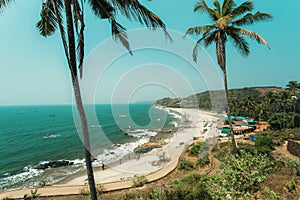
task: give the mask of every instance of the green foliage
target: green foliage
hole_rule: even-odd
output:
[[[264,191],[270,199],[278,199],[277,195],[276,194],[274,191],[267,187],[266,188],[265,186]]]
[[[12,198],[6,197],[4,198],[0,199],[2,200],[14,200]]]
[[[285,128],[291,127],[291,123],[290,125],[291,120],[291,116],[285,113],[272,113],[268,120],[269,123],[273,129],[277,130]]]
[[[187,176],[179,180],[174,181],[173,188],[167,195],[167,199],[180,199],[191,200],[198,199],[211,200],[213,199],[209,193],[207,191],[205,187],[201,182],[201,175],[197,174],[193,174],[189,176]]]
[[[296,177],[293,177],[286,185],[289,192],[293,192],[292,193],[296,191],[297,182]]]
[[[142,175],[143,176],[135,176],[133,179],[133,187],[140,187],[146,184],[147,182],[148,184],[148,181],[146,177]]]
[[[260,154],[254,155],[250,153],[245,152],[241,152],[240,156],[236,157],[231,154],[226,155],[221,161],[222,174],[213,176],[214,177],[205,176],[201,178],[201,182],[205,185],[207,190],[214,198],[219,199],[225,199],[227,195],[231,195],[232,199],[243,198],[248,198],[250,194],[258,191],[261,185],[266,179],[270,170],[272,169],[273,165],[267,156]]]
[[[300,163],[297,161],[291,159],[287,159],[286,162],[287,166],[290,167],[297,169],[300,165]]]
[[[260,153],[264,153],[269,154],[274,148],[274,144],[272,138],[268,135],[259,135],[256,140],[255,142],[255,146],[256,150]]]
[[[300,114],[296,113],[295,116],[294,121],[295,119],[294,124],[294,126],[295,128],[299,128],[300,126]],[[299,104],[300,104],[300,103],[299,102]]]
[[[133,191],[126,191],[122,193],[118,199],[125,200],[143,200],[145,199],[143,193],[139,192],[141,191],[135,190]]]
[[[189,151],[190,155],[196,156],[200,156],[199,155],[200,152],[205,150],[208,146],[206,143],[202,142],[201,142],[197,144],[193,144]]]
[[[179,162],[179,163],[177,167],[179,170],[185,170],[190,171],[194,169],[195,168],[193,163],[184,159],[181,159]]]
[[[199,157],[198,162],[198,163],[200,167],[204,167],[210,163],[210,161],[207,153],[206,155]]]

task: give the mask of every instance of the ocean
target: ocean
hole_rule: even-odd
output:
[[[62,179],[71,174],[83,169],[84,165],[84,158],[83,145],[80,139],[77,129],[77,117],[73,113],[73,107],[71,105],[51,106],[0,106],[0,191],[13,188],[38,186],[39,185],[52,184]],[[121,158],[131,152],[139,145],[148,141],[149,137],[156,134],[156,129],[171,129],[176,131],[180,122],[180,117],[172,112],[154,107],[150,104],[110,105],[99,105],[86,107],[92,143],[94,160],[93,165],[104,163],[109,163]],[[61,167],[55,167],[59,164],[65,165]],[[95,115],[91,114],[93,109],[95,110]]]

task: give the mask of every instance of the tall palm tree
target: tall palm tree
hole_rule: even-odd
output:
[[[248,13],[254,9],[253,2],[247,1],[238,6],[237,7],[233,0],[224,0],[222,6],[221,5],[218,0],[214,0],[214,8],[209,8],[204,0],[200,0],[194,7],[194,12],[198,11],[201,13],[207,13],[213,24],[193,27],[187,30],[186,34],[193,34],[200,35],[200,38],[197,42],[193,51],[193,58],[195,62],[197,61],[198,51],[200,47],[200,43],[204,43],[205,48],[215,42],[216,46],[217,61],[224,75],[224,82],[226,101],[226,115],[230,117],[229,102],[227,81],[226,58],[226,42],[230,39],[242,55],[247,56],[250,52],[248,43],[245,39],[245,36],[255,40],[259,43],[261,43],[269,47],[266,41],[258,34],[249,30],[244,29],[239,27],[253,24],[256,22],[263,21],[272,18],[272,15],[267,13],[257,12],[254,14]],[[228,117],[231,130],[230,132],[234,153],[237,153],[236,145],[232,129],[232,124],[229,117]]]
[[[295,80],[291,81],[289,81],[289,83],[285,86],[287,87],[286,90],[288,90],[292,98],[293,102],[293,113],[292,122],[292,126],[294,129],[295,120],[295,116],[296,102],[297,98],[296,93],[299,88],[300,90],[300,83],[299,83]]]
[[[85,30],[84,13],[85,3],[87,3],[96,16],[101,19],[105,19],[109,21],[111,25],[111,29],[114,39],[119,41],[131,53],[125,27],[124,27],[116,21],[116,16],[118,12],[130,19],[145,25],[150,28],[155,29],[159,27],[163,30],[166,36],[171,39],[162,20],[155,14],[142,5],[138,0],[110,0],[112,1],[102,0],[42,0],[42,8],[40,12],[40,19],[37,23],[36,26],[42,36],[46,37],[54,34],[58,28],[60,33],[65,55],[71,75],[72,85],[77,107],[81,121],[84,144],[85,159],[89,186],[92,200],[97,199],[97,193],[94,178],[92,164],[91,160],[89,130],[85,111],[82,100],[79,82],[79,75],[82,76],[83,69],[84,49],[84,28]],[[15,0],[0,0],[0,12],[9,5],[9,4]]]

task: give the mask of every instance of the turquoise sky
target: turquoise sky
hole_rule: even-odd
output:
[[[0,105],[49,104],[68,104],[72,102],[72,92],[69,73],[67,68],[61,43],[58,33],[48,38],[41,37],[34,25],[38,21],[41,1],[29,0],[16,0],[0,17],[0,23],[1,27],[0,36],[1,45],[0,50]],[[255,11],[269,12],[274,16],[274,20],[257,24],[247,28],[256,32],[263,36],[271,46],[270,50],[249,40],[251,55],[245,58],[240,55],[232,46],[228,45],[227,61],[229,84],[230,88],[273,85],[284,87],[289,80],[299,80],[300,64],[296,61],[300,55],[300,36],[300,26],[298,12],[300,5],[300,0],[289,0],[285,2],[277,0],[254,0]],[[206,16],[192,11],[196,1],[162,0],[142,1],[142,3],[161,17],[169,29],[183,33],[190,27],[210,23]],[[110,28],[106,20],[101,21],[92,15],[89,9],[86,9],[86,56],[99,44],[110,37]],[[136,101],[147,101],[170,95],[172,96],[171,92],[157,86],[143,88],[138,96],[132,98]],[[207,89],[196,77],[191,76],[190,83],[196,92],[203,91]],[[128,30],[142,27],[138,23],[130,22],[122,17],[118,17],[120,21]],[[108,87],[96,101],[100,103],[110,102],[106,94],[112,89]],[[113,84],[109,78],[115,74],[112,70],[105,79],[107,85]],[[206,50],[215,62],[214,50],[213,46]],[[179,62],[170,58],[169,66],[176,68]],[[193,70],[181,69],[183,74],[188,78],[189,74],[193,74]],[[185,89],[176,93],[179,97],[188,95]],[[137,52],[136,59],[143,58]],[[155,51],[152,55],[150,52],[149,56],[156,55]],[[235,1],[239,4],[244,1]],[[129,60],[126,64],[130,64]]]

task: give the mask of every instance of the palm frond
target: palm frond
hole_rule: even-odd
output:
[[[116,7],[117,7],[119,11],[129,19],[132,20],[132,19],[139,22],[139,23],[144,24],[149,28],[153,28],[154,29],[158,28],[162,28],[166,37],[172,41],[171,37],[167,31],[166,27],[162,20],[154,13],[149,10],[144,6],[140,4],[138,0],[111,0],[112,4]]]
[[[0,13],[4,11],[3,10],[9,6],[10,4],[11,3],[15,0],[0,0]]]
[[[222,6],[222,16],[225,16],[231,13],[236,5],[233,0],[224,0]]]
[[[208,7],[205,1],[203,0],[199,0],[201,1],[197,2],[194,8],[194,12],[199,11],[201,13],[207,13],[209,16],[213,21],[217,21],[218,19],[217,14],[216,16],[216,11],[213,9]]]
[[[237,17],[245,13],[246,12],[252,11],[254,8],[253,2],[249,1],[247,1],[241,4],[241,5],[237,7],[230,13],[230,14],[234,17],[232,18]]]
[[[226,62],[225,47],[226,39],[227,41],[226,36],[223,32],[224,31],[218,31],[216,34],[216,52],[218,63],[220,67],[224,74],[225,72],[226,74],[226,68],[225,66]]]
[[[220,4],[218,0],[214,0],[214,6],[216,7],[215,12],[217,18],[220,18],[221,16],[221,9]]]
[[[74,20],[72,21],[74,21],[76,33],[78,34],[79,30],[79,26],[80,20],[82,17],[82,10],[80,5],[78,1],[79,0],[74,0],[73,3],[73,14]]]
[[[207,30],[207,31],[203,33],[202,37],[197,41],[193,50],[193,61],[196,62],[197,62],[198,53],[200,49],[200,43],[206,38],[209,33],[210,35],[209,30]]]
[[[83,62],[85,53],[84,50],[84,45],[85,47],[84,40],[84,31],[85,27],[84,16],[84,4],[83,0],[80,0],[80,5],[79,2],[76,0],[74,0],[73,10],[74,14],[74,19],[76,31],[78,39],[77,51],[78,59],[78,66],[80,74],[80,78],[82,78],[83,72]],[[78,30],[79,28],[79,24],[80,26],[80,30]]]
[[[64,27],[62,23],[62,15],[61,13],[64,8],[64,6],[62,2],[62,0],[55,0],[57,1],[52,1],[53,10],[56,16],[57,21],[60,32],[61,37],[64,48],[65,54],[68,61],[69,63],[69,57],[68,46],[65,33]],[[70,63],[69,64],[70,66]]]
[[[40,14],[40,20],[36,23],[36,27],[37,27],[41,35],[45,37],[52,35],[56,30],[57,28],[57,20],[56,16],[54,12],[53,3],[52,5],[51,0],[47,0],[43,3],[42,4],[42,8]]]
[[[231,26],[229,26],[228,29],[230,29],[235,32],[239,32],[239,33],[248,37],[255,40],[260,44],[262,43],[263,44],[268,48],[269,48],[269,46],[267,42],[265,41],[263,37],[262,37],[258,34],[252,31],[246,30],[247,29],[238,28]]]
[[[215,26],[210,26],[206,25],[204,26],[197,26],[193,28],[189,28],[186,32],[185,37],[188,33],[190,35],[194,34],[199,35],[205,32],[208,32],[215,28]]]
[[[117,40],[121,42],[121,43],[130,53],[132,55],[131,49],[129,44],[127,35],[126,30],[122,25],[115,21],[117,20],[113,19],[111,21],[111,26],[112,34],[115,40]]]
[[[107,19],[111,18],[114,14],[115,10],[106,0],[88,0],[89,5],[91,6],[92,10],[96,16],[97,16],[102,19]]]
[[[217,31],[214,31],[210,33],[205,37],[204,41],[205,47],[207,47],[212,44],[212,43],[216,41],[216,34],[217,34],[219,30],[215,30]]]
[[[250,52],[249,48],[249,44],[248,43],[245,39],[245,38],[241,36],[242,35],[237,32],[233,31],[228,31],[227,34],[229,37],[230,38],[232,39],[233,43],[239,52],[244,56],[248,56]]]
[[[244,16],[241,18],[235,20],[231,22],[232,25],[241,26],[246,25],[250,25],[260,21],[265,21],[274,17],[271,14],[267,13],[255,12],[257,13],[253,14],[249,13]]]

